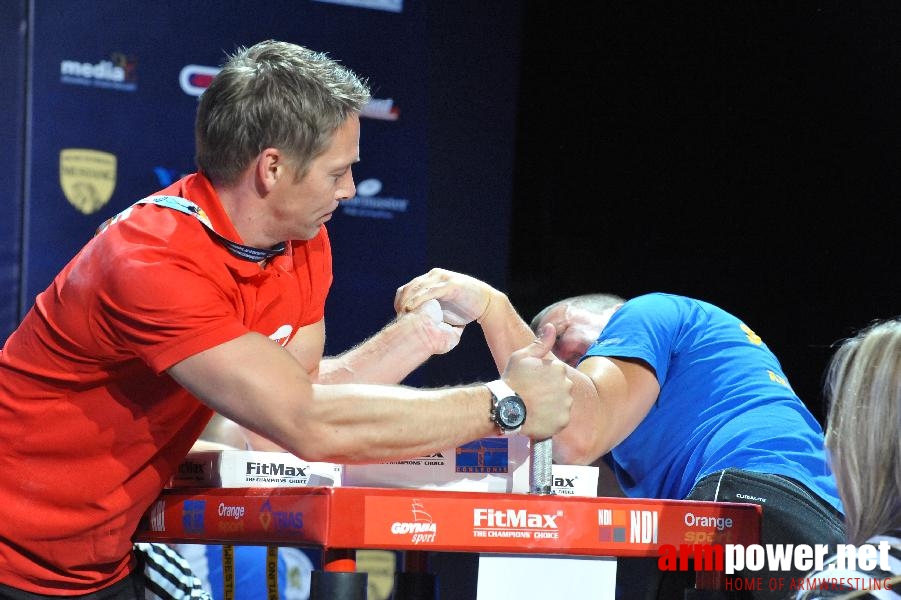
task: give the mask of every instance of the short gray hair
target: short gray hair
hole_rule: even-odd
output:
[[[530,327],[532,331],[537,333],[538,328],[543,320],[549,312],[560,306],[565,305],[590,311],[594,313],[599,314],[616,307],[625,302],[625,299],[615,294],[603,293],[592,293],[574,296],[557,301],[540,310],[533,318],[530,323]]]
[[[240,47],[227,61],[200,98],[195,124],[196,151],[195,158],[198,170],[215,183],[225,185],[233,184],[250,163],[264,148],[273,147],[283,150],[303,176],[312,160],[325,150],[335,131],[353,113],[359,113],[370,98],[369,86],[355,74],[326,55],[292,43],[268,40],[246,48]]]

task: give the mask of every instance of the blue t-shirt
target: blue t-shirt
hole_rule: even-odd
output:
[[[609,454],[610,461],[625,494],[634,497],[683,499],[701,478],[729,467],[755,472],[782,475],[798,480],[841,512],[837,488],[827,462],[822,428],[792,389],[775,355],[750,328],[731,314],[711,304],[686,297],[653,292],[630,300],[615,312],[585,357],[596,356],[642,359],[654,369],[661,389],[657,401],[640,425]]]

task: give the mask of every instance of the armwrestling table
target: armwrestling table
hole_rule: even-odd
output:
[[[343,584],[342,579],[361,574],[365,599],[365,573],[355,573],[357,548],[404,551],[403,572],[396,576],[410,578],[407,584],[395,586],[395,600],[429,599],[426,560],[429,552],[450,552],[559,555],[598,557],[655,557],[663,545],[706,544],[759,544],[761,509],[758,505],[689,501],[357,487],[255,487],[251,488],[172,488],[164,490],[142,519],[135,541],[174,543],[273,545],[319,547],[323,552],[322,570],[312,575],[327,584],[311,586],[311,600],[357,600],[358,583]],[[723,573],[699,570],[695,588],[713,591],[723,589]],[[731,519],[732,527],[716,528],[717,520]]]

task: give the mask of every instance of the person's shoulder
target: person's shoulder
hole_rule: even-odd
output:
[[[690,319],[694,308],[690,299],[686,297],[668,293],[655,291],[635,296],[628,300],[618,309],[614,312],[605,331],[612,326],[640,330],[673,331],[679,329],[684,322]]]
[[[632,297],[623,304],[623,308],[635,309],[639,310],[656,312],[663,311],[680,310],[695,305],[697,301],[686,296],[664,292],[654,291]]]

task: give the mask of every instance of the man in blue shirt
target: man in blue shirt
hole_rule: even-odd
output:
[[[822,428],[793,390],[776,357],[756,333],[738,318],[707,302],[671,294],[651,293],[628,300],[609,294],[590,294],[564,299],[545,308],[527,325],[518,315],[505,294],[470,276],[435,268],[398,289],[394,307],[400,312],[412,310],[428,299],[439,299],[447,322],[462,327],[477,320],[499,369],[503,368],[509,354],[548,322],[557,328],[554,354],[572,367],[574,405],[570,425],[553,438],[554,460],[564,464],[588,464],[603,459],[614,471],[623,492],[632,497],[751,502],[763,506],[761,544],[834,544],[843,543],[842,508],[826,456]],[[630,598],[665,598],[690,582],[653,577],[647,571],[630,584],[647,588],[644,597],[635,589],[621,591]],[[802,577],[803,571],[762,570],[745,574],[764,583],[753,597],[784,597],[785,589],[768,592],[769,581]]]

